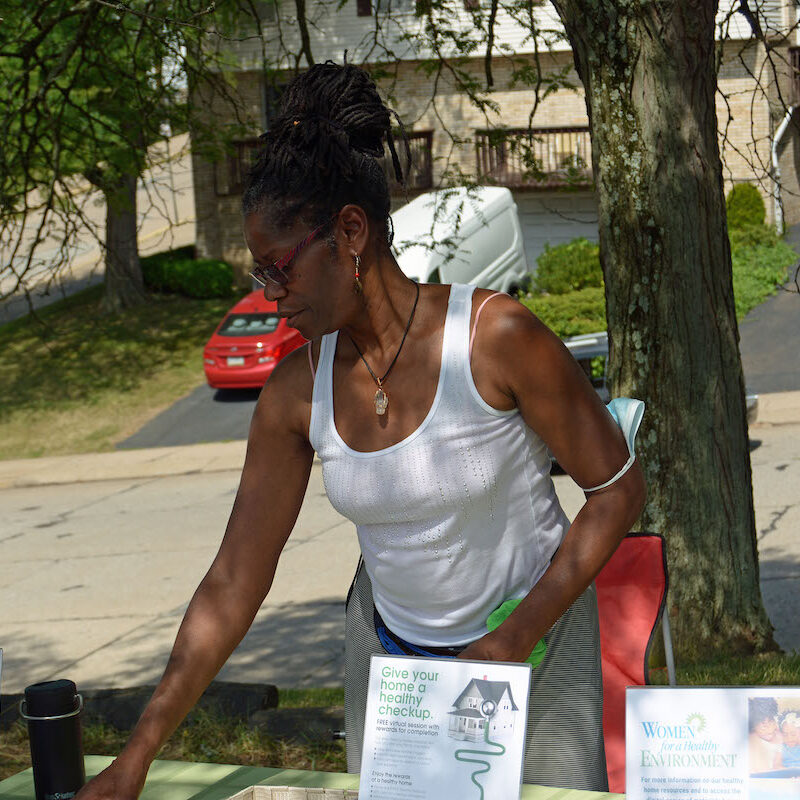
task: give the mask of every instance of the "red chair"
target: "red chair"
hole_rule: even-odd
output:
[[[675,673],[668,619],[664,613],[668,583],[667,568],[663,537],[654,534],[634,533],[627,535],[595,580],[598,601],[604,698],[603,729],[610,792],[625,793],[625,690],[627,686],[649,684],[648,660],[656,625],[663,618],[664,639],[670,685],[675,685]]]

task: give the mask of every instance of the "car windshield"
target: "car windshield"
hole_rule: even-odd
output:
[[[244,314],[231,314],[225,319],[218,332],[222,336],[251,336],[262,335],[274,332],[277,328],[281,317],[276,313],[246,313]]]

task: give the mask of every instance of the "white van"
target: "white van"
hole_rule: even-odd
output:
[[[422,194],[392,214],[394,232],[393,252],[403,272],[409,277],[422,283],[466,283],[497,291],[512,292],[522,284],[528,272],[516,203],[509,189],[500,187],[479,187],[471,189],[460,187]]]

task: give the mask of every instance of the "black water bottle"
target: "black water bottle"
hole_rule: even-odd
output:
[[[34,684],[26,688],[20,709],[22,716],[27,720],[35,788],[36,800],[66,800],[75,796],[85,782],[80,713],[84,704],[74,682],[61,679]]]

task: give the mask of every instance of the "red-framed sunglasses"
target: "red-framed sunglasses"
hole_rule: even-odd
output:
[[[264,265],[256,265],[249,275],[262,286],[266,287],[269,280],[281,286],[285,286],[288,282],[285,270],[302,249],[312,242],[326,226],[336,219],[338,211],[331,218],[314,229],[300,242],[283,256],[270,264]]]

